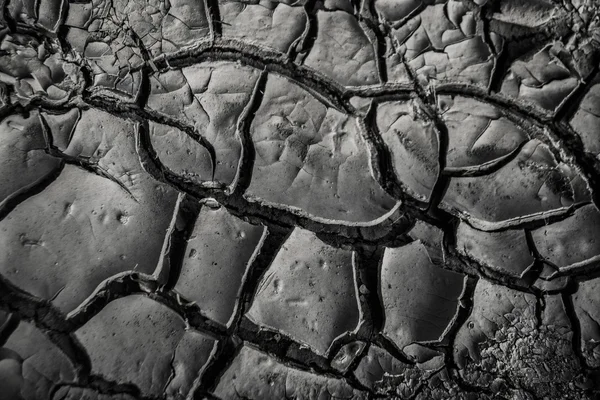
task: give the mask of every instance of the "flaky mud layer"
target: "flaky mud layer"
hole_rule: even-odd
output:
[[[0,400],[319,399],[600,399],[600,138],[600,27],[600,7],[594,0],[434,0],[128,1],[6,0],[0,20]]]

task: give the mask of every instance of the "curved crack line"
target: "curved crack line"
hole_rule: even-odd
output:
[[[380,84],[362,87],[344,87],[333,80],[305,66],[295,64],[278,52],[272,51],[234,39],[218,39],[211,45],[206,45],[184,52],[156,58],[155,62],[159,70],[177,69],[209,61],[237,61],[249,66],[277,73],[291,79],[302,86],[312,92],[317,92],[318,99],[325,99],[325,103],[349,114],[355,114],[355,108],[349,103],[349,99],[355,96],[364,98],[383,99],[396,99],[403,100],[417,92],[414,82],[403,84]],[[486,89],[464,83],[441,83],[434,86],[438,95],[460,95],[485,102],[507,111],[534,118],[538,122],[545,124],[552,123],[553,115],[533,105],[523,103],[500,94],[490,94]]]
[[[374,178],[387,194],[393,198],[402,201],[406,206],[409,204],[418,208],[422,208],[425,204],[408,194],[408,190],[398,178],[394,170],[393,163],[393,158],[390,150],[384,141],[376,123],[377,113],[377,108],[372,101],[364,118],[357,118],[358,129],[366,144],[369,155],[369,162],[373,173],[372,174]]]
[[[59,178],[64,168],[65,163],[63,160],[52,172],[32,183],[18,190],[10,195],[0,203],[0,221],[4,220],[14,209],[27,200],[41,193]]]
[[[63,166],[65,164],[77,166],[87,171],[99,176],[107,179],[116,184],[131,198],[138,204],[138,200],[124,183],[111,174],[96,162],[92,162],[86,157],[68,155],[54,146],[54,139],[50,128],[45,118],[41,117],[40,122],[42,126],[44,137],[46,144],[45,153],[61,160]]]
[[[202,42],[194,48],[190,48],[168,55],[162,55],[155,58],[154,63],[159,71],[178,69],[210,61],[227,61],[236,62],[259,69],[277,73],[293,81],[316,97],[325,104],[337,110],[351,114],[355,113],[355,108],[351,105],[345,93],[345,88],[341,85],[317,71],[305,66],[294,63],[285,54],[270,50],[235,39],[223,38],[218,38],[211,42]],[[147,66],[142,66],[137,69],[147,69]]]
[[[468,177],[482,177],[497,172],[516,158],[528,141],[524,141],[510,152],[493,160],[475,166],[457,167],[446,167],[441,174],[451,177],[465,178]]]
[[[332,222],[308,215],[300,209],[262,201],[244,196],[229,196],[221,189],[203,187],[173,173],[163,166],[151,144],[147,130],[143,125],[139,124],[136,130],[136,147],[141,164],[146,171],[157,180],[172,186],[176,189],[199,199],[206,198],[213,198],[228,209],[232,215],[248,220],[254,220],[258,223],[268,223],[281,226],[297,226],[318,233],[328,235],[335,235],[353,241],[361,241],[375,244],[381,241],[394,240],[400,232],[406,232],[411,226],[410,220],[401,209],[399,203],[392,210],[378,219],[367,223],[341,223],[337,221]]]
[[[557,268],[557,270],[550,275],[547,279],[550,280],[561,277],[581,277],[589,279],[592,279],[593,276],[597,276],[600,271],[600,255],[596,255],[580,262],[573,263],[569,265],[563,267]]]
[[[368,341],[383,329],[385,320],[385,311],[380,288],[380,276],[379,272],[383,258],[384,248],[382,247],[369,248],[363,247],[353,252],[353,264],[356,271],[356,284],[359,288],[360,296],[358,296],[363,319],[360,323],[360,327],[357,333],[358,337]],[[365,293],[360,292],[361,285],[367,289]]]
[[[116,99],[111,99],[100,96],[88,95],[90,96],[84,96],[83,101],[90,106],[100,109],[124,119],[130,118],[139,122],[145,122],[149,121],[175,128],[183,132],[194,141],[204,147],[208,152],[211,158],[211,166],[214,174],[217,162],[216,155],[216,151],[212,143],[201,134],[195,130],[195,128],[179,120],[156,111],[150,110],[146,108],[141,108],[135,105],[124,103]]]
[[[232,324],[228,330],[231,334],[238,329],[243,317],[250,308],[258,290],[263,277],[280,250],[287,240],[293,228],[283,229],[277,226],[268,226],[264,232],[252,258],[249,262],[240,287],[238,293],[236,305],[232,319]]]
[[[137,203],[139,203],[139,201],[125,184],[120,180],[111,174],[96,162],[89,161],[88,158],[71,156],[64,153],[55,148],[46,149],[46,153],[62,160],[64,164],[76,166],[88,172],[109,180],[119,186],[119,188],[123,191],[133,200]]]
[[[151,276],[133,271],[129,271],[112,276],[98,285],[92,294],[75,309],[68,314],[66,320],[72,330],[77,330],[88,322],[111,302],[135,294],[142,294],[167,307],[181,317],[191,327],[216,339],[222,339],[226,334],[226,328],[204,316],[200,307],[193,302],[188,301],[178,294],[171,291],[165,291],[159,281]]]
[[[30,322],[47,336],[50,341],[69,359],[75,369],[76,377],[81,378],[88,376],[91,370],[91,361],[86,351],[76,338],[72,334],[74,326],[66,320],[64,314],[48,301],[35,296],[17,287],[6,278],[0,274],[0,308],[13,314],[21,320]]]
[[[298,64],[302,64],[310,51],[313,47],[318,31],[318,23],[316,15],[318,7],[317,6],[318,4],[317,0],[309,0],[304,4],[303,8],[306,18],[305,28],[301,36],[297,38],[291,46],[290,46],[286,55],[288,59],[296,61]]]
[[[208,394],[213,395],[210,393],[216,389],[221,378],[229,366],[238,355],[242,347],[238,340],[234,337],[229,336],[218,342],[216,347],[210,357],[204,368],[203,374],[201,375],[196,388],[194,388],[193,399],[203,399]]]
[[[222,26],[223,22],[220,13],[219,0],[202,0],[205,10],[206,16],[208,20],[211,38],[214,39],[222,35]]]
[[[572,297],[579,289],[579,282],[572,280],[569,284],[568,288],[560,293],[566,315],[569,321],[573,335],[571,339],[571,343],[573,352],[583,368],[589,371],[594,370],[589,364],[587,359],[584,354],[582,347],[583,342],[582,337],[582,330],[581,323],[577,315],[575,304]]]
[[[290,368],[312,373],[316,373],[322,377],[327,377],[341,380],[347,383],[351,387],[357,390],[371,392],[370,390],[363,385],[355,378],[351,372],[342,373],[330,366],[330,363],[327,357],[319,355],[305,345],[296,341],[286,334],[278,331],[266,329],[254,323],[244,316],[241,322],[240,326],[235,335],[247,343],[272,357],[277,361]]]
[[[450,143],[448,127],[438,111],[437,94],[435,87],[433,92],[423,86],[419,81],[416,73],[405,59],[401,59],[410,80],[413,84],[415,92],[421,108],[426,115],[433,123],[437,135],[438,149],[438,174],[432,189],[427,210],[427,214],[436,215],[439,211],[440,205],[446,192],[450,182],[449,178],[442,173],[446,169],[447,159],[447,155]]]
[[[170,290],[174,288],[181,273],[184,262],[187,244],[192,234],[201,209],[201,205],[198,200],[182,193],[179,193],[172,219],[164,241],[163,246],[157,268],[154,274],[156,280],[164,285],[164,290]]]
[[[250,131],[251,126],[257,111],[261,106],[268,77],[267,71],[262,71],[255,85],[249,100],[238,119],[236,129],[236,133],[240,141],[241,147],[241,152],[240,159],[234,181],[231,185],[232,189],[230,195],[238,197],[243,195],[250,185],[252,178],[256,153],[253,138]]]
[[[574,215],[575,211],[587,205],[591,204],[588,200],[568,206],[546,211],[542,211],[521,217],[517,217],[495,222],[478,219],[473,217],[467,213],[455,209],[454,207],[441,205],[441,209],[446,209],[456,215],[460,219],[476,230],[487,232],[498,232],[513,229],[531,229],[538,228],[556,222],[561,221]]]

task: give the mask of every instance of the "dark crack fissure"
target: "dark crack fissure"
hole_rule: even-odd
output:
[[[591,79],[585,79],[585,77],[579,77],[583,79],[571,94],[568,99],[561,104],[555,113],[554,118],[556,122],[568,123],[570,118],[575,114],[580,107],[584,97],[588,94],[591,87],[600,82],[600,75],[598,75],[600,68],[598,64],[600,60],[600,51],[598,51],[595,58],[596,60],[593,64],[594,66],[589,75]]]
[[[75,166],[89,173],[99,176],[108,180],[119,186],[120,189],[136,202],[138,202],[138,200],[132,193],[126,185],[121,181],[112,175],[105,169],[97,163],[90,160],[84,157],[77,157],[68,155],[53,147],[50,147],[45,150],[47,154],[59,159],[62,161],[62,165],[70,165]],[[62,167],[58,173],[62,172]]]
[[[406,192],[406,190],[398,179],[394,169],[391,152],[385,143],[379,130],[376,123],[377,113],[377,108],[375,102],[372,102],[365,117],[359,120],[360,129],[367,144],[370,156],[370,160],[374,173],[374,177],[381,187],[392,197],[403,202],[404,206],[417,209],[426,208],[426,204],[411,197]]]
[[[435,91],[437,95],[461,96],[478,100],[501,110],[507,118],[530,133],[533,137],[538,139],[549,146],[558,159],[576,167],[584,172],[584,177],[589,180],[600,168],[600,163],[585,156],[581,140],[573,130],[564,124],[555,122],[553,114],[533,106],[523,105],[499,93],[490,93],[486,90],[476,86],[457,83],[443,83],[435,85]],[[347,93],[348,96],[354,95],[367,98],[372,98],[378,102],[394,100],[406,100],[411,93],[417,93],[418,97],[435,112],[435,104],[431,104],[428,93],[417,82],[409,85],[386,85],[378,87],[350,89]],[[440,125],[436,124],[436,128],[440,129]],[[414,72],[412,78],[414,83]]]
[[[198,389],[193,395],[194,400],[204,400],[207,393],[213,392],[216,388],[222,375],[223,375],[239,353],[241,349],[241,342],[234,336],[229,336],[217,343],[217,349],[215,353],[208,362],[201,377]]]
[[[313,47],[318,34],[318,23],[316,15],[318,8],[318,0],[308,0],[303,7],[307,20],[305,29],[299,39],[291,46],[287,55],[288,60],[292,60],[298,64],[302,64]]]
[[[411,84],[389,84],[367,87],[345,88],[308,68],[293,63],[286,56],[231,39],[217,39],[213,44],[201,47],[186,54],[177,54],[171,57],[156,59],[154,63],[160,70],[185,67],[206,61],[234,61],[260,69],[278,73],[291,79],[310,92],[326,104],[354,116],[356,111],[349,101],[354,96],[374,99],[378,101],[406,100],[416,95],[434,110],[436,106],[429,101],[429,96],[415,79],[414,72]],[[554,138],[561,140],[572,136],[565,127],[553,123],[553,115],[536,107],[523,105],[500,94],[492,94],[486,89],[464,83],[442,83],[435,86],[436,95],[458,95],[478,100],[500,109],[520,122],[531,119],[542,133],[537,135],[553,148],[557,148],[553,141],[549,141],[544,131],[548,129]],[[565,149],[559,148],[558,153]]]
[[[417,363],[405,354],[393,341],[381,333],[380,333],[373,337],[371,343],[376,345],[388,352],[391,356],[405,364],[411,365],[415,365]]]
[[[427,213],[434,216],[439,214],[439,206],[445,194],[451,180],[443,173],[447,164],[446,159],[449,146],[449,135],[448,128],[438,112],[437,98],[434,96],[420,84],[416,74],[405,60],[402,61],[409,77],[414,86],[414,91],[420,101],[420,106],[427,116],[433,123],[436,129],[438,142],[438,175],[431,193]]]
[[[461,374],[461,370],[453,353],[458,333],[461,327],[463,327],[473,311],[474,303],[474,294],[479,278],[475,277],[468,277],[465,282],[463,293],[461,296],[457,311],[456,317],[444,338],[447,343],[436,347],[444,353],[444,364],[447,368],[451,377],[462,391],[476,393],[483,393],[489,395],[495,394],[491,389],[471,384],[464,379]]]
[[[579,290],[579,283],[575,281],[571,281],[565,290],[560,293],[566,315],[571,326],[571,330],[573,334],[571,340],[572,349],[580,364],[584,368],[588,370],[592,369],[583,353],[582,346],[582,334],[581,325],[577,315],[572,297]]]
[[[188,239],[189,241],[200,212],[201,206],[198,200],[187,195],[183,195],[182,199],[178,205],[175,216],[175,223],[173,229],[168,238],[168,244],[166,252],[163,256],[164,262],[168,262],[166,281],[164,286],[164,290],[170,290],[174,288],[179,278],[186,255]]]
[[[304,67],[293,64],[277,53],[273,53],[233,40],[219,40],[212,45],[201,47],[189,54],[157,59],[156,63],[163,69],[190,65],[204,61],[217,60],[237,61],[270,71],[276,72],[293,79],[326,103],[350,114],[354,114],[354,110],[347,100],[354,95],[371,98],[377,101],[396,96],[405,99],[415,95],[424,100],[423,102],[435,111],[435,105],[431,105],[426,92],[418,84],[402,85],[388,85],[366,88],[358,88],[345,90],[336,84]],[[562,142],[557,138],[569,136],[562,133],[569,127],[559,126],[553,122],[552,116],[538,109],[521,105],[498,94],[489,94],[486,90],[470,85],[452,83],[436,85],[436,94],[461,95],[478,99],[503,110],[507,117],[520,126],[528,120],[533,119],[536,132],[535,136],[550,146],[556,156],[561,160],[564,149],[556,148],[555,141]],[[205,139],[181,122],[128,105],[123,105],[115,101],[92,96],[87,99],[89,103],[114,113],[118,112],[124,117],[129,117],[139,120],[151,119],[181,129],[208,149],[215,163],[215,152]],[[575,167],[585,173],[584,177],[590,183],[593,193],[598,193],[595,189],[600,183],[589,177],[594,175],[588,171],[597,164],[600,172],[600,164],[590,156],[583,154],[575,160]],[[443,180],[438,180],[437,193],[443,194],[445,186]],[[581,142],[575,133],[569,137],[579,143],[576,147],[581,147]],[[569,159],[571,152],[567,152],[567,164],[573,164]],[[583,160],[587,167],[580,166],[578,160]],[[431,209],[437,212],[437,208],[432,205]],[[437,118],[438,130],[441,121]]]
[[[90,320],[112,301],[135,294],[142,294],[166,306],[175,312],[193,328],[214,338],[220,339],[226,336],[226,328],[204,316],[199,306],[192,302],[171,291],[165,291],[160,282],[151,276],[135,272],[126,272],[113,277],[103,282],[86,301],[68,315],[67,321],[73,329],[78,329]]]
[[[91,368],[91,363],[87,353],[72,334],[74,326],[67,321],[62,313],[59,311],[48,301],[40,299],[18,288],[11,283],[4,277],[0,275],[0,309],[15,315],[18,319],[32,323],[39,329],[46,334],[50,341],[56,345],[67,357],[71,361],[75,368],[78,377],[83,377],[89,375]]]
[[[347,382],[350,386],[362,391],[370,391],[365,387],[351,374],[342,374],[331,366],[328,358],[317,354],[305,345],[297,342],[285,334],[265,329],[255,324],[244,316],[237,331],[236,336],[253,345],[262,351],[272,356],[277,360],[290,367],[309,372],[315,372],[322,376],[340,379]]]
[[[364,321],[357,334],[357,338],[368,341],[384,329],[385,317],[385,312],[380,290],[380,270],[384,251],[384,247],[364,247],[355,251],[354,260],[355,266],[357,270],[357,283],[359,290],[359,299]]]
[[[249,266],[240,289],[237,304],[233,321],[229,330],[230,333],[235,333],[238,329],[243,317],[249,309],[253,301],[263,276],[273,261],[275,257],[291,233],[291,229],[284,229],[280,227],[267,225],[267,232],[260,246],[259,253]]]
[[[523,141],[513,150],[507,154],[494,160],[482,164],[477,166],[461,167],[446,167],[442,172],[443,175],[451,178],[454,177],[458,178],[473,177],[481,177],[495,173],[517,158],[521,151],[527,143],[527,141]]]
[[[250,186],[254,170],[254,165],[256,154],[253,138],[251,134],[251,126],[257,111],[262,103],[267,82],[268,75],[264,70],[257,80],[250,99],[238,119],[236,131],[239,137],[242,147],[242,152],[237,174],[235,181],[235,187],[232,194],[233,197],[241,198]]]
[[[482,278],[494,283],[522,292],[529,293],[536,295],[540,295],[543,293],[538,289],[532,287],[530,282],[522,278],[514,277],[503,274],[500,272],[494,271],[467,256],[460,253],[457,248],[457,231],[459,220],[454,220],[443,229],[443,244],[444,264],[439,267],[463,274],[473,278]]]
[[[65,162],[61,162],[60,165],[51,172],[33,184],[14,193],[5,199],[0,205],[0,221],[4,220],[12,211],[25,201],[40,194],[53,183],[57,180],[65,166]]]
[[[531,254],[534,258],[533,265],[524,272],[522,276],[523,280],[531,285],[539,278],[544,268],[545,263],[544,259],[539,252],[536,246],[531,230],[525,230],[524,232],[528,248]]]
[[[379,80],[383,85],[388,81],[386,57],[387,54],[386,33],[379,23],[377,16],[377,12],[375,8],[375,1],[369,0],[365,0],[362,8],[360,18],[361,26],[363,23],[367,27],[362,27],[366,34],[369,38],[373,37],[372,43],[375,56],[376,66]]]
[[[221,37],[222,33],[222,21],[220,13],[219,0],[203,0],[207,15],[210,21],[211,34],[213,37],[213,39],[217,37]]]
[[[154,64],[160,71],[172,69],[178,69],[204,62],[217,61],[227,61],[236,62],[262,70],[276,73],[289,79],[308,91],[325,104],[345,113],[354,114],[356,109],[351,105],[343,87],[317,72],[309,68],[294,63],[283,54],[231,39],[217,39],[212,43],[183,54],[178,54],[168,57],[155,59]]]
[[[4,346],[6,342],[12,334],[17,328],[20,322],[17,316],[13,314],[9,314],[6,320],[0,327],[0,347]]]

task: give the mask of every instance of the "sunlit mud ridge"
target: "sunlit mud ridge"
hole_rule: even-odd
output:
[[[323,0],[6,1],[0,19],[0,400],[471,399],[600,399],[600,135],[600,6],[591,0]]]

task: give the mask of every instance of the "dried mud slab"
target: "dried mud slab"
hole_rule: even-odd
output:
[[[181,317],[165,306],[142,295],[135,295],[115,300],[110,303],[77,331],[75,335],[89,355],[93,371],[115,382],[137,384],[145,396],[163,396],[170,399],[186,398],[214,348],[215,340],[189,328]]]
[[[438,96],[439,107],[443,110],[442,117],[448,130],[448,148],[446,154],[446,171],[455,174],[485,174],[486,169],[491,170],[500,166],[514,156],[529,139],[528,134],[504,116],[501,111],[489,104],[471,98],[456,96]]]
[[[200,183],[207,182],[211,182],[214,175],[213,158],[209,150],[196,140],[183,131],[177,128],[162,124],[151,122],[148,125],[150,141],[156,152],[156,155],[166,169],[188,180]]]
[[[69,8],[69,13],[65,21],[65,25],[71,28],[66,37],[83,43],[87,37],[95,37],[107,41],[130,30],[133,34],[127,35],[128,39],[114,53],[121,66],[127,66],[131,61],[118,52],[140,47],[149,53],[152,58],[175,52],[194,45],[197,41],[208,38],[210,31],[209,23],[205,8],[204,3],[182,0],[141,2],[128,0],[112,2],[101,0],[86,4],[75,5]]]
[[[351,366],[366,347],[366,343],[361,341],[355,341],[344,345],[333,358],[331,362],[332,367],[341,372],[346,373]]]
[[[454,351],[454,356],[466,381],[479,387],[490,385],[497,390],[505,386],[518,387],[547,396],[581,396],[581,392],[590,382],[582,372],[581,365],[574,354],[571,342],[573,334],[569,318],[565,310],[565,305],[561,296],[546,296],[544,310],[536,316],[535,296],[519,292],[502,286],[480,281],[477,285],[473,297],[474,306],[470,316],[458,332],[456,340],[459,344]]]
[[[27,103],[32,100],[40,98],[46,100],[50,103],[63,103],[74,93],[80,90],[84,83],[84,79],[76,62],[65,55],[58,43],[48,43],[28,34],[16,33],[10,34],[6,32],[0,40],[0,47],[3,52],[3,56],[0,60],[0,82],[10,86],[14,91],[7,96],[16,103]],[[4,93],[4,97],[9,93]]]
[[[571,55],[567,51],[559,43],[546,47],[534,55],[529,61],[516,61],[511,67],[502,85],[502,92],[516,98],[520,98],[538,105],[549,110],[553,111],[568,99],[579,83],[577,73],[570,70],[568,64],[573,62]]]
[[[99,96],[118,99],[123,102],[136,102],[143,87],[144,75],[140,69],[153,59],[163,57],[167,54],[177,53],[196,46],[198,42],[210,39],[210,26],[204,3],[185,0],[161,1],[101,1],[86,3],[70,4],[64,24],[66,35],[66,41],[77,55],[85,61],[93,76],[91,91]]]
[[[592,204],[576,210],[574,215],[553,224],[532,231],[533,240],[538,251],[543,258],[557,267],[561,270],[573,270],[597,262],[600,255],[600,244],[597,243],[600,226],[600,213]]]
[[[354,374],[361,383],[367,387],[373,389],[375,385],[383,383],[383,379],[387,375],[399,376],[410,366],[399,361],[383,349],[379,347],[372,345],[369,349],[367,354],[363,357],[356,369]]]
[[[384,255],[381,268],[381,295],[385,312],[385,326],[383,332],[389,338],[401,349],[414,342],[441,341],[458,311],[460,297],[463,291],[464,281],[464,276],[454,272],[441,269],[433,264],[430,260],[423,244],[417,241],[403,247],[386,249]]]
[[[369,36],[365,31],[360,21],[353,14],[340,10],[319,10],[316,14],[316,36],[311,50],[304,61],[305,65],[345,86],[362,86],[380,83],[378,75],[375,48]]]
[[[22,23],[37,27],[44,31],[51,33],[56,33],[65,15],[65,1],[59,0],[47,0],[36,3],[26,1],[18,0],[8,2],[6,9],[7,13],[14,19]]]
[[[360,318],[351,251],[331,247],[319,240],[313,233],[300,229],[294,229],[261,280],[247,316],[255,323],[281,332],[309,346],[317,353],[323,355],[327,354],[332,341],[346,332],[356,329]]]
[[[600,152],[600,141],[598,140],[597,129],[600,117],[599,113],[600,105],[600,85],[594,84],[589,89],[580,103],[576,111],[571,118],[570,124],[577,133],[581,140],[585,151],[593,154],[597,156]]]
[[[387,102],[380,105],[377,110],[376,123],[383,140],[390,152],[394,171],[407,193],[422,201],[429,201],[439,174],[439,136],[432,121],[417,111],[419,105],[409,102]]]
[[[82,388],[74,386],[64,386],[56,391],[52,400],[135,400],[134,396],[124,393],[105,393],[92,389]]]
[[[445,259],[443,246],[444,236],[444,232],[439,228],[422,221],[417,221],[409,233],[410,237],[421,242],[421,243],[425,248],[431,263],[435,265],[442,265]]]
[[[253,176],[245,197],[259,199],[270,204],[279,204],[297,209],[322,220],[335,222],[356,223],[370,222],[382,218],[394,207],[395,201],[385,193],[372,175],[365,140],[361,135],[357,120],[323,104],[309,92],[294,84],[282,76],[270,74],[267,80],[261,105],[256,112],[250,130],[255,150]]]
[[[186,254],[181,269],[181,273],[174,289],[188,300],[195,302],[206,316],[224,325],[230,323],[238,300],[242,283],[249,267],[260,248],[263,238],[267,234],[264,227],[249,224],[227,213],[224,207],[214,209],[207,207],[203,207],[198,217],[190,238],[187,242]]]
[[[439,365],[432,368],[431,361],[436,364],[443,358],[442,354],[436,351],[428,349],[419,351],[424,358],[417,362],[406,363],[400,361],[383,348],[372,345],[357,367],[354,373],[357,379],[364,385],[375,392],[381,398],[443,398],[444,394],[458,398],[460,391],[450,387],[450,382],[445,376],[445,372],[440,373]]]

